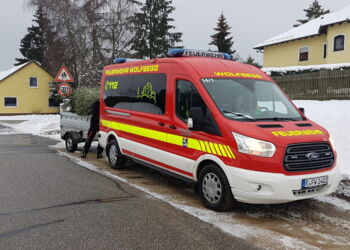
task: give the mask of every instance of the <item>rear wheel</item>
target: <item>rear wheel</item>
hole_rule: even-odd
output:
[[[226,211],[232,209],[235,201],[232,194],[230,186],[226,177],[223,171],[219,167],[214,164],[207,164],[202,170],[199,175],[198,192],[204,205],[208,208],[217,211]]]
[[[77,144],[74,139],[72,135],[71,134],[67,134],[69,135],[66,135],[65,140],[65,145],[68,152],[75,152],[77,149]]]
[[[117,141],[114,139],[110,141],[107,146],[107,154],[109,162],[109,165],[114,169],[122,169],[124,166],[126,160],[124,156],[121,154]]]

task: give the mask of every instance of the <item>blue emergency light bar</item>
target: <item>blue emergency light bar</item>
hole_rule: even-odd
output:
[[[144,59],[127,58],[115,58],[113,61],[114,64],[119,64],[123,63],[128,62],[140,61]]]
[[[227,60],[233,60],[233,56],[227,53],[219,52],[208,51],[189,49],[169,49],[167,55],[169,57],[202,57],[219,58]]]

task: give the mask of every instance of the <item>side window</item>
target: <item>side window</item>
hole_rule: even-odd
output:
[[[133,89],[134,93],[131,97],[131,109],[137,111],[152,113],[157,114],[165,114],[166,85],[166,78],[165,74],[150,74],[148,75],[135,75],[133,81]]]
[[[132,84],[133,76],[129,75],[127,76],[115,76],[107,77],[105,81],[104,90],[104,100],[105,104],[109,107],[130,110],[131,108],[130,101],[130,97],[132,94]]]
[[[165,74],[146,74],[144,75],[139,75],[117,76],[107,77],[105,82],[104,101],[107,106],[115,108],[138,111],[157,114],[164,114],[165,110],[166,82],[166,78]]]
[[[344,35],[337,35],[339,36],[335,36],[334,39],[334,51],[339,51],[344,50],[344,37],[345,39]]]
[[[199,93],[195,87],[191,82],[184,80],[178,80],[176,86],[176,114],[182,121],[186,122],[189,116],[190,110],[193,107],[198,107],[202,109],[204,118],[203,125],[204,123],[203,131],[213,134],[217,135],[221,135],[214,119]]]
[[[189,112],[192,104],[191,105],[192,95],[192,83],[187,81],[186,81],[181,80],[177,82],[176,93],[176,114],[181,120],[186,121],[189,116]]]

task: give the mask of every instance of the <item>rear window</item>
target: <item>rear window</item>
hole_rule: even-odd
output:
[[[107,106],[113,108],[137,111],[158,114],[164,114],[165,110],[166,82],[166,74],[144,74],[142,75],[133,75],[111,76],[106,78],[104,88],[104,101]]]

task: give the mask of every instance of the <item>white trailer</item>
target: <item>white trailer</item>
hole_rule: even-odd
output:
[[[71,152],[75,152],[79,143],[86,141],[88,132],[89,131],[90,123],[91,116],[80,116],[72,112],[70,112],[70,108],[66,105],[62,103],[60,106],[60,117],[61,139],[65,140],[65,144],[67,151]],[[94,140],[97,141],[97,134]]]

